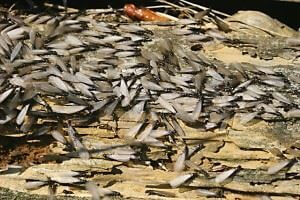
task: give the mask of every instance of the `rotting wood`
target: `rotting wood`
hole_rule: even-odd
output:
[[[299,198],[300,194],[299,185],[299,163],[293,159],[299,158],[299,146],[300,136],[299,125],[297,121],[267,123],[263,121],[255,120],[246,125],[241,125],[238,119],[234,118],[229,121],[230,128],[222,130],[205,131],[187,126],[179,120],[179,124],[183,129],[185,136],[175,136],[176,143],[170,152],[153,147],[149,147],[144,156],[149,160],[145,162],[135,160],[124,162],[108,159],[107,154],[112,153],[120,146],[126,148],[129,144],[135,148],[141,145],[126,138],[128,130],[137,123],[131,120],[121,119],[117,122],[107,117],[102,117],[99,121],[89,125],[80,125],[79,121],[84,119],[75,120],[70,122],[79,134],[83,144],[90,152],[91,159],[86,160],[77,158],[76,152],[66,151],[64,145],[55,142],[50,145],[51,154],[45,153],[43,163],[29,163],[37,162],[36,158],[30,159],[25,156],[29,161],[21,173],[9,173],[15,171],[12,165],[10,170],[1,172],[0,186],[32,194],[47,194],[47,187],[32,191],[26,191],[24,187],[25,179],[40,179],[47,180],[47,176],[55,178],[57,172],[63,172],[68,169],[81,173],[83,177],[93,181],[103,187],[119,192],[122,196],[117,198],[139,198],[144,199],[157,198],[161,195],[171,196],[180,199],[200,199],[205,192],[196,189],[204,189],[210,192],[215,192],[217,196],[232,199],[238,198],[245,199],[256,199],[262,196],[269,196],[275,199]],[[292,63],[287,60],[274,59],[270,61],[263,61],[238,53],[233,55],[234,49],[229,49],[220,44],[217,46],[204,46],[204,50],[207,55],[212,55],[227,63],[240,59],[244,59],[255,64],[272,65]],[[169,182],[179,175],[173,171],[175,161],[186,145],[190,148],[194,147],[199,148],[194,155],[189,158],[190,163],[185,166],[185,172],[198,174],[178,188],[171,188]],[[68,192],[72,193],[76,196],[89,196],[88,192],[81,188],[67,185],[63,186],[59,185],[57,189],[58,195]],[[269,168],[277,164],[284,159],[293,160],[293,165],[284,168],[277,173],[271,175],[267,173]],[[214,177],[229,169],[237,169],[231,177],[217,184]],[[54,119],[46,123],[63,127],[67,130],[67,125],[57,125]],[[223,53],[232,54],[226,58]],[[163,31],[157,36],[167,33]]]

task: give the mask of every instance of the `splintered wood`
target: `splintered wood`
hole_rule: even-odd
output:
[[[216,16],[216,11],[206,10],[200,13],[197,7],[187,9],[185,19],[170,18],[153,22],[133,22],[124,15],[113,9],[82,12],[57,12],[57,17],[47,13],[33,14],[20,14],[16,11],[10,11],[0,18],[0,129],[0,186],[32,194],[47,195],[51,198],[58,196],[91,197],[95,199],[110,198],[123,199],[189,199],[214,198],[237,199],[300,199],[299,165],[300,147],[300,106],[299,33],[285,26],[285,32],[248,21],[248,15],[256,15],[258,19],[273,21],[269,17],[255,12],[239,13],[240,18],[230,17],[224,20]],[[183,7],[168,3],[176,10],[182,12]],[[280,27],[279,22],[269,23]],[[265,44],[272,39],[273,44]]]

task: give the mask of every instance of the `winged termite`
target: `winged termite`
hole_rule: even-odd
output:
[[[70,45],[75,47],[82,46],[83,44],[78,38],[72,35],[67,35],[65,39],[66,43],[68,43]]]
[[[298,84],[300,84],[300,77],[295,74],[290,74],[288,77],[290,80]]]
[[[89,97],[93,97],[93,95],[91,91],[90,92],[90,87],[88,85],[81,83],[73,83],[73,87],[74,86],[76,90],[80,91],[84,96]]]
[[[84,182],[79,178],[77,177],[68,176],[54,176],[56,177],[51,177],[51,180],[61,184],[71,184]]]
[[[202,196],[209,197],[217,197],[218,195],[218,193],[207,189],[198,189],[194,191],[198,192],[196,193]]]
[[[63,71],[62,73],[56,68],[55,67],[51,67],[49,70],[49,74],[50,73],[54,75],[58,76],[62,78],[62,80],[75,83],[79,83],[80,82],[77,78],[77,77],[72,74],[68,72]]]
[[[120,99],[116,98],[118,99],[116,99],[105,108],[104,113],[108,116],[112,116],[112,115],[120,101]]]
[[[139,52],[133,51],[118,51],[120,52],[115,52],[117,53],[113,54],[119,58],[124,58],[136,56],[138,53]]]
[[[74,47],[76,48],[72,48],[68,50],[68,52],[71,56],[74,55],[75,55],[82,52],[86,50],[86,48],[84,47]]]
[[[24,23],[28,24],[31,23],[36,20],[39,16],[38,14],[32,14],[28,15],[24,20]]]
[[[200,99],[198,103],[196,105],[192,113],[192,116],[193,120],[197,121],[199,118],[202,111],[203,103],[202,105],[202,100]]]
[[[129,94],[128,87],[124,79],[122,78],[121,77],[120,85],[120,89],[121,93],[124,97],[129,98]]]
[[[67,114],[72,114],[77,113],[85,109],[87,107],[85,106],[72,105],[66,106],[56,105],[52,105],[51,108],[54,113]]]
[[[145,130],[138,135],[137,138],[138,141],[142,141],[149,136],[152,131],[154,127],[153,124],[147,124],[149,125],[145,127]]]
[[[36,34],[33,46],[35,49],[40,50],[41,53],[43,47],[45,43],[44,38],[38,34]],[[47,51],[47,52],[43,54],[48,54],[51,52]]]
[[[190,160],[186,160],[185,163],[187,167],[191,170],[193,170],[198,173],[201,174],[202,174],[207,178],[209,178],[209,173],[204,170],[198,165]]]
[[[35,190],[48,184],[47,181],[37,180],[26,180],[24,187],[26,190]]]
[[[190,25],[198,23],[195,21],[197,20],[191,19],[179,19],[177,22],[176,20],[177,24],[184,25]]]
[[[179,154],[174,165],[174,171],[177,172],[183,171],[185,167],[185,160],[187,159],[188,153],[188,148],[186,145],[185,147],[181,154]]]
[[[208,130],[213,129],[217,127],[217,124],[213,122],[209,122],[205,124],[205,129]]]
[[[91,111],[92,113],[97,111],[103,108],[109,101],[109,99],[104,99],[103,101],[99,101],[92,104],[93,108]]]
[[[289,110],[286,114],[286,117],[289,118],[300,118],[300,109],[293,109]]]
[[[267,173],[268,174],[275,174],[279,172],[281,170],[286,167],[292,162],[294,161],[292,160],[284,160],[268,168]]]
[[[36,19],[33,23],[37,25],[37,24],[41,24],[45,23],[51,19],[51,16],[47,15],[43,15],[38,18],[36,18]]]
[[[134,24],[123,24],[125,25],[119,25],[121,26],[117,27],[123,31],[128,32],[138,33],[136,32],[143,32],[147,30],[145,29],[144,28]]]
[[[58,66],[62,71],[68,71],[68,67],[67,67],[63,58],[58,56],[51,55],[50,57],[49,55],[49,60],[54,64]]]
[[[153,137],[151,137],[150,135],[148,136],[142,140],[142,143],[146,144],[153,147],[166,147],[166,145],[164,143],[157,139]]]
[[[190,114],[184,110],[177,104],[175,103],[174,105],[176,110],[177,110],[176,114],[175,116],[179,119],[186,123],[192,124],[195,123],[195,119],[193,118],[191,114]]]
[[[0,45],[2,49],[3,49],[5,54],[9,52],[10,52],[10,48],[8,43],[7,45],[7,41],[6,43],[4,36],[0,35]]]
[[[219,123],[225,118],[226,118],[226,114],[214,112],[211,112],[209,115],[209,120],[210,122],[218,124]]]
[[[121,77],[120,88],[120,92],[123,96],[124,98],[121,103],[123,107],[124,107],[128,106],[131,100],[129,93],[128,87],[124,79],[122,78]]]
[[[217,183],[221,183],[223,182],[235,173],[239,168],[233,168],[231,169],[230,169],[221,173],[220,174],[216,176],[215,181]]]
[[[57,130],[54,130],[50,132],[50,133],[54,139],[63,144],[67,144],[67,140],[65,138],[62,134],[62,133]]]
[[[137,134],[138,136],[139,132],[144,124],[144,122],[140,123],[138,123],[130,129],[128,131],[126,134],[127,137],[131,138],[135,138]]]
[[[172,120],[172,125],[175,131],[176,131],[179,136],[185,136],[185,134],[182,128],[179,124],[177,120],[173,119]]]
[[[189,35],[193,33],[193,31],[192,30],[177,28],[179,29],[176,29],[172,30],[172,32],[173,34],[181,36],[182,35]]]
[[[16,90],[15,94],[14,95],[10,101],[9,100],[8,106],[7,104],[9,110],[12,110],[16,108],[21,102],[20,90]]]
[[[225,32],[226,33],[231,31],[231,29],[229,25],[229,23],[228,25],[225,21],[218,17],[213,14],[210,15],[213,16],[214,20],[215,20],[216,24],[220,30]]]
[[[217,80],[222,81],[224,81],[224,79],[218,72],[217,73],[214,69],[210,68],[206,71],[206,74]]]
[[[36,36],[37,34],[35,30],[33,29],[31,29],[29,33],[29,37],[30,41],[32,47],[35,48]]]
[[[256,117],[257,117],[257,116],[259,112],[253,112],[251,113],[243,114],[240,119],[240,123],[242,124],[246,124],[252,120]]]
[[[85,184],[86,189],[91,193],[92,197],[93,200],[99,200],[103,198],[104,196],[113,195],[117,195],[118,193],[107,188],[102,188],[97,185],[93,182],[90,181]]]
[[[19,86],[23,88],[26,88],[26,84],[24,80],[25,79],[23,79],[20,77],[16,77],[12,78],[9,80],[12,85]]]
[[[266,74],[269,74],[274,75],[275,73],[274,69],[271,67],[256,66],[255,68],[260,71]]]
[[[271,86],[278,87],[283,87],[287,84],[283,83],[285,82],[281,80],[271,79],[266,79],[268,80],[263,80],[263,84],[264,83]]]
[[[211,9],[208,9],[201,11],[194,14],[194,18],[198,20],[202,20],[204,16],[208,15],[211,11]]]
[[[103,44],[108,43],[117,42],[124,39],[124,37],[120,36],[116,36],[110,35],[112,36],[106,36],[106,37],[102,39]]]
[[[277,148],[269,148],[268,151],[275,156],[283,159],[286,159],[286,156]]]
[[[9,95],[14,91],[14,88],[10,88],[12,89],[7,90],[0,95],[0,103],[1,103],[6,100]]]
[[[274,92],[273,91],[272,96],[279,101],[287,104],[291,104],[291,101],[286,97],[282,94],[278,92]]]
[[[170,192],[158,190],[146,190],[145,193],[147,193],[149,195],[153,195],[165,197],[175,198],[176,196],[175,194]]]
[[[60,79],[59,77],[51,76],[50,76],[48,80],[49,82],[50,83],[59,89],[68,93],[69,91],[69,90],[65,82]]]
[[[47,83],[43,82],[39,82],[39,84],[34,84],[34,86],[36,90],[41,92],[45,92],[51,95],[52,94],[61,94],[63,93],[62,90],[59,89]]]
[[[274,106],[271,104],[267,105],[267,104],[262,103],[260,104],[259,104],[255,107],[259,110],[263,110],[264,112],[276,114],[278,113],[275,107],[276,106]]]
[[[83,74],[91,78],[92,80],[92,78],[103,79],[103,76],[100,76],[102,75],[94,71],[88,70],[86,70],[82,68],[80,70],[82,74]],[[78,67],[79,66],[72,68],[73,71],[77,71],[79,70]],[[94,86],[96,85],[96,81],[95,84],[92,85]]]
[[[173,76],[169,76],[171,83],[172,81],[175,85],[188,87],[189,85],[186,81],[184,77]]]
[[[14,48],[11,53],[10,60],[12,63],[15,59],[19,54],[23,45],[22,42],[18,42],[16,46]]]
[[[28,104],[24,106],[18,115],[16,121],[17,124],[20,125],[24,122],[25,117],[29,108],[30,104]]]
[[[52,129],[48,126],[44,126],[44,127],[39,128],[33,131],[32,135],[30,136],[32,137],[35,138],[33,137],[38,137],[46,134],[50,132],[49,131]]]
[[[248,90],[258,95],[265,95],[267,94],[263,91],[257,86],[252,84],[253,85],[249,85],[247,88],[247,90]]]
[[[6,56],[6,55],[5,51],[1,48],[0,49],[0,55],[5,56]]]
[[[150,134],[149,136],[153,137],[154,138],[160,138],[171,134],[172,132],[167,130],[155,129],[157,130],[153,130]]]
[[[95,183],[91,182],[87,182],[85,186],[88,191],[89,191],[92,196],[92,199],[95,200],[100,200],[100,195],[98,189],[98,187]]]
[[[163,90],[163,88],[155,83],[146,79],[147,78],[142,78],[141,81],[142,84],[145,89],[161,91]]]
[[[56,198],[55,199],[56,187],[58,187],[54,184],[49,184],[48,187],[48,199],[51,200],[55,200]]]
[[[180,175],[170,181],[169,182],[169,183],[172,188],[176,188],[180,186],[186,182],[194,176],[194,174],[182,174],[184,175]]]
[[[202,90],[204,85],[205,77],[205,72],[203,71],[201,72],[199,72],[196,76],[195,74],[194,81],[195,87],[197,91],[197,92],[201,93]]]
[[[131,56],[131,53],[128,52],[136,52],[139,50],[131,46],[126,44],[121,44],[119,43],[115,45],[115,49],[120,50],[119,53],[123,52],[122,51],[126,52],[126,53],[122,55],[121,53],[121,57],[125,56],[126,54],[130,54],[128,55]],[[117,55],[116,53],[115,56],[119,57],[118,53]]]
[[[132,159],[133,159],[137,158],[133,155],[127,154],[108,154],[104,156],[110,159],[122,162],[127,162]]]
[[[157,100],[158,103],[164,108],[168,110],[172,113],[176,113],[176,112],[172,105],[160,96]]]
[[[11,30],[6,33],[8,37],[12,40],[16,40],[21,39],[24,37],[25,28],[23,27],[18,27],[20,28],[16,28],[12,30]]]
[[[80,158],[84,159],[88,159],[90,157],[88,152],[86,148],[83,145],[78,138],[77,138],[75,129],[69,124],[68,130],[68,134],[70,139],[70,141],[75,150],[78,151]]]
[[[241,97],[244,102],[252,101],[259,102],[258,100],[260,97],[260,96],[252,92],[246,91],[247,92],[237,93],[236,92],[235,96]]]
[[[215,104],[220,104],[229,102],[233,101],[237,99],[237,96],[219,96],[217,97],[216,97],[211,101]]]

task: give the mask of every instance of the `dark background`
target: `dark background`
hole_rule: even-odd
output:
[[[300,26],[300,3],[284,1],[274,0],[197,0],[188,0],[188,1],[224,12],[228,14],[232,14],[240,10],[256,10],[261,11],[282,22],[297,30]],[[109,4],[114,8],[119,8],[123,7],[127,3],[133,3],[140,6],[155,5],[155,1],[147,0],[68,0],[68,6],[76,8],[107,8]],[[18,2],[19,4],[23,4],[27,1],[23,0],[0,0],[0,1],[5,1],[10,3],[14,2]],[[47,0],[48,2],[58,4],[62,4],[62,0]],[[37,3],[40,3],[45,0],[32,0]],[[177,2],[173,0],[172,2]]]

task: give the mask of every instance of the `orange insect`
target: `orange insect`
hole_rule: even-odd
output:
[[[138,8],[133,4],[125,4],[124,8],[124,12],[126,15],[132,19],[136,20],[145,21],[155,21],[164,22],[169,21],[169,19],[165,17],[159,15],[153,11],[147,8]]]

